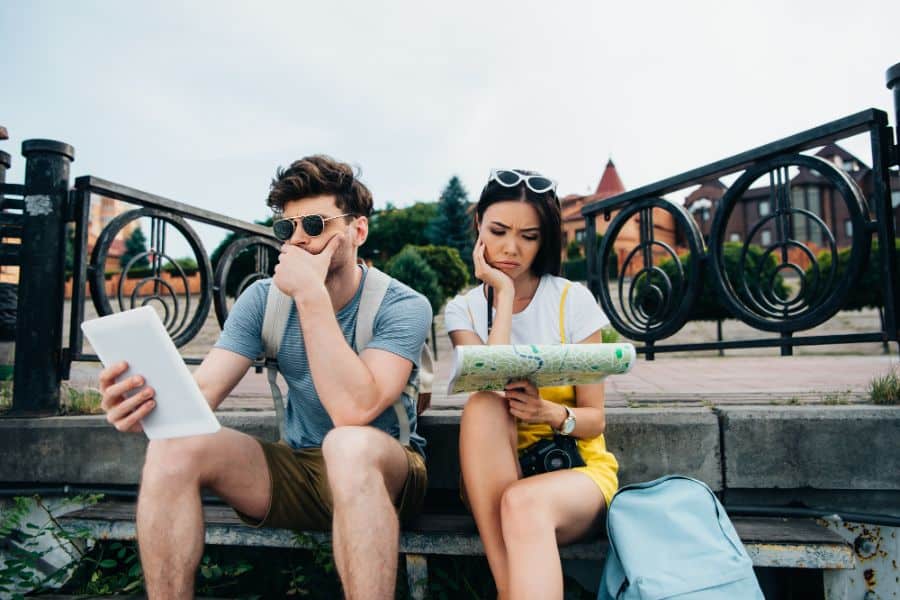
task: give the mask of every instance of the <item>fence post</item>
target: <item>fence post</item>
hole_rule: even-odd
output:
[[[58,412],[60,396],[62,332],[64,297],[65,211],[68,198],[71,162],[74,158],[74,149],[68,144],[51,140],[34,139],[23,141],[22,154],[26,158],[25,189],[16,328],[16,356],[12,413],[17,414],[54,414]]]
[[[11,166],[11,157],[6,151],[0,151],[0,186],[6,182],[6,172]],[[6,128],[0,125],[0,140],[8,140],[8,133]],[[0,191],[0,203],[2,203],[4,199],[4,195],[2,191]]]
[[[891,141],[896,144],[893,152],[894,164],[900,164],[900,155],[898,155],[900,144],[900,62],[890,67],[886,73],[886,83],[888,88],[893,91],[895,115],[894,126],[896,136],[896,140]]]

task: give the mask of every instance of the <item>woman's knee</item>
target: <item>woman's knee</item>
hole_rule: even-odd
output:
[[[497,427],[498,423],[502,423],[508,426],[514,422],[512,416],[509,412],[505,398],[496,392],[476,392],[469,397],[464,407],[461,422],[461,427],[484,426]]]
[[[518,536],[535,532],[545,528],[554,528],[555,524],[553,518],[552,507],[536,487],[529,484],[524,480],[519,480],[506,488],[501,496],[500,505],[501,522],[504,536],[511,535]]]

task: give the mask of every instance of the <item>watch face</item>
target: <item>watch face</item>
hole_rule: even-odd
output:
[[[562,433],[566,435],[570,434],[575,428],[576,422],[574,415],[570,414],[564,422],[562,429]]]

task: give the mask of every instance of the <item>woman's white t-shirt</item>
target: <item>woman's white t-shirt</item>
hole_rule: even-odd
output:
[[[589,290],[582,285],[563,278],[547,274],[541,277],[535,295],[525,309],[512,315],[511,344],[559,344],[562,340],[560,329],[560,300],[566,285],[571,283],[564,303],[564,316],[565,342],[577,344],[610,322]],[[487,303],[483,283],[466,293],[455,296],[447,305],[444,313],[445,327],[448,332],[459,330],[473,331],[485,342],[487,338]]]

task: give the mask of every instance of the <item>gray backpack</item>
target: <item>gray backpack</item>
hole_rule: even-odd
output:
[[[269,288],[263,321],[262,336],[268,379],[272,394],[281,439],[285,438],[285,421],[284,417],[285,401],[276,380],[278,372],[277,357],[293,300],[272,283]],[[362,352],[371,340],[375,318],[391,281],[390,277],[374,267],[369,267],[365,279],[359,306],[354,340],[357,352]],[[428,339],[421,349],[418,374],[419,380],[418,392],[413,384],[408,384],[403,391],[416,402],[418,415],[430,405],[431,388],[433,379],[433,361]],[[393,405],[399,425],[399,442],[405,446],[409,445],[410,433],[409,419],[400,397]]]

